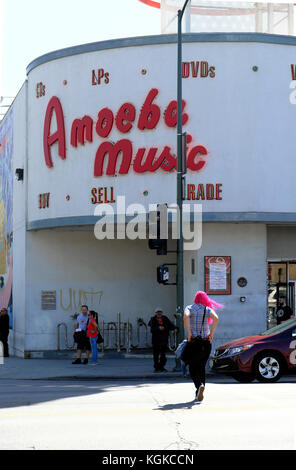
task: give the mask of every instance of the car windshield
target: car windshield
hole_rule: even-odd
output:
[[[261,333],[261,335],[271,335],[279,333],[284,331],[287,329],[288,329],[294,325],[295,327],[296,325],[296,319],[294,318],[281,323],[281,324],[274,327],[270,329],[265,331],[266,332]]]

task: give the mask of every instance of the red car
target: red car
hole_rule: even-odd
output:
[[[250,382],[256,378],[261,382],[274,382],[278,380],[282,374],[289,372],[296,372],[296,319],[292,318],[258,335],[246,337],[234,340],[217,348],[214,355],[210,358],[212,371],[230,375],[240,382]]]

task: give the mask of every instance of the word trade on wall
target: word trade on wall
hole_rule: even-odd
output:
[[[222,200],[222,185],[221,183],[213,184],[210,183],[206,184],[197,184],[199,185],[191,184],[187,184],[187,200]]]

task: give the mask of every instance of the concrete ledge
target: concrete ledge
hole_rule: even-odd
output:
[[[177,34],[161,34],[159,35],[141,36],[135,37],[114,39],[103,41],[84,44],[70,47],[50,52],[35,59],[28,65],[26,71],[27,75],[35,68],[50,61],[80,54],[118,48],[159,45],[160,44],[173,44],[177,43]],[[275,44],[294,46],[296,45],[296,38],[292,36],[262,33],[251,33],[247,32],[235,33],[220,33],[215,32],[211,33],[183,33],[183,43],[252,43]]]
[[[60,360],[67,359],[76,358],[76,349],[74,350],[65,350],[59,351],[55,350],[45,351],[25,351],[25,359],[55,359]],[[143,353],[137,353],[129,352],[131,353],[112,351],[108,351],[102,352],[98,351],[99,359],[153,359],[153,355],[151,352]],[[167,353],[166,356],[169,359],[174,359],[175,355],[172,353]]]
[[[281,224],[296,224],[296,212],[202,212],[202,223],[252,223]],[[71,217],[61,217],[55,218],[34,220],[27,223],[27,231],[55,228],[58,227],[81,227],[90,226],[91,230],[101,217],[91,216],[75,216]],[[126,222],[127,224],[133,217],[126,217]],[[117,216],[115,213],[114,224],[117,225]],[[190,214],[190,221],[194,220],[192,212]],[[168,222],[171,222],[170,217]]]

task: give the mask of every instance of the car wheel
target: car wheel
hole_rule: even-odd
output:
[[[242,372],[238,372],[231,375],[235,380],[241,383],[248,383],[252,382],[255,378],[254,374]]]
[[[267,383],[276,382],[281,377],[283,370],[283,366],[282,359],[275,353],[271,352],[267,352],[262,354],[255,359],[254,366],[254,372],[256,377],[258,381]]]

